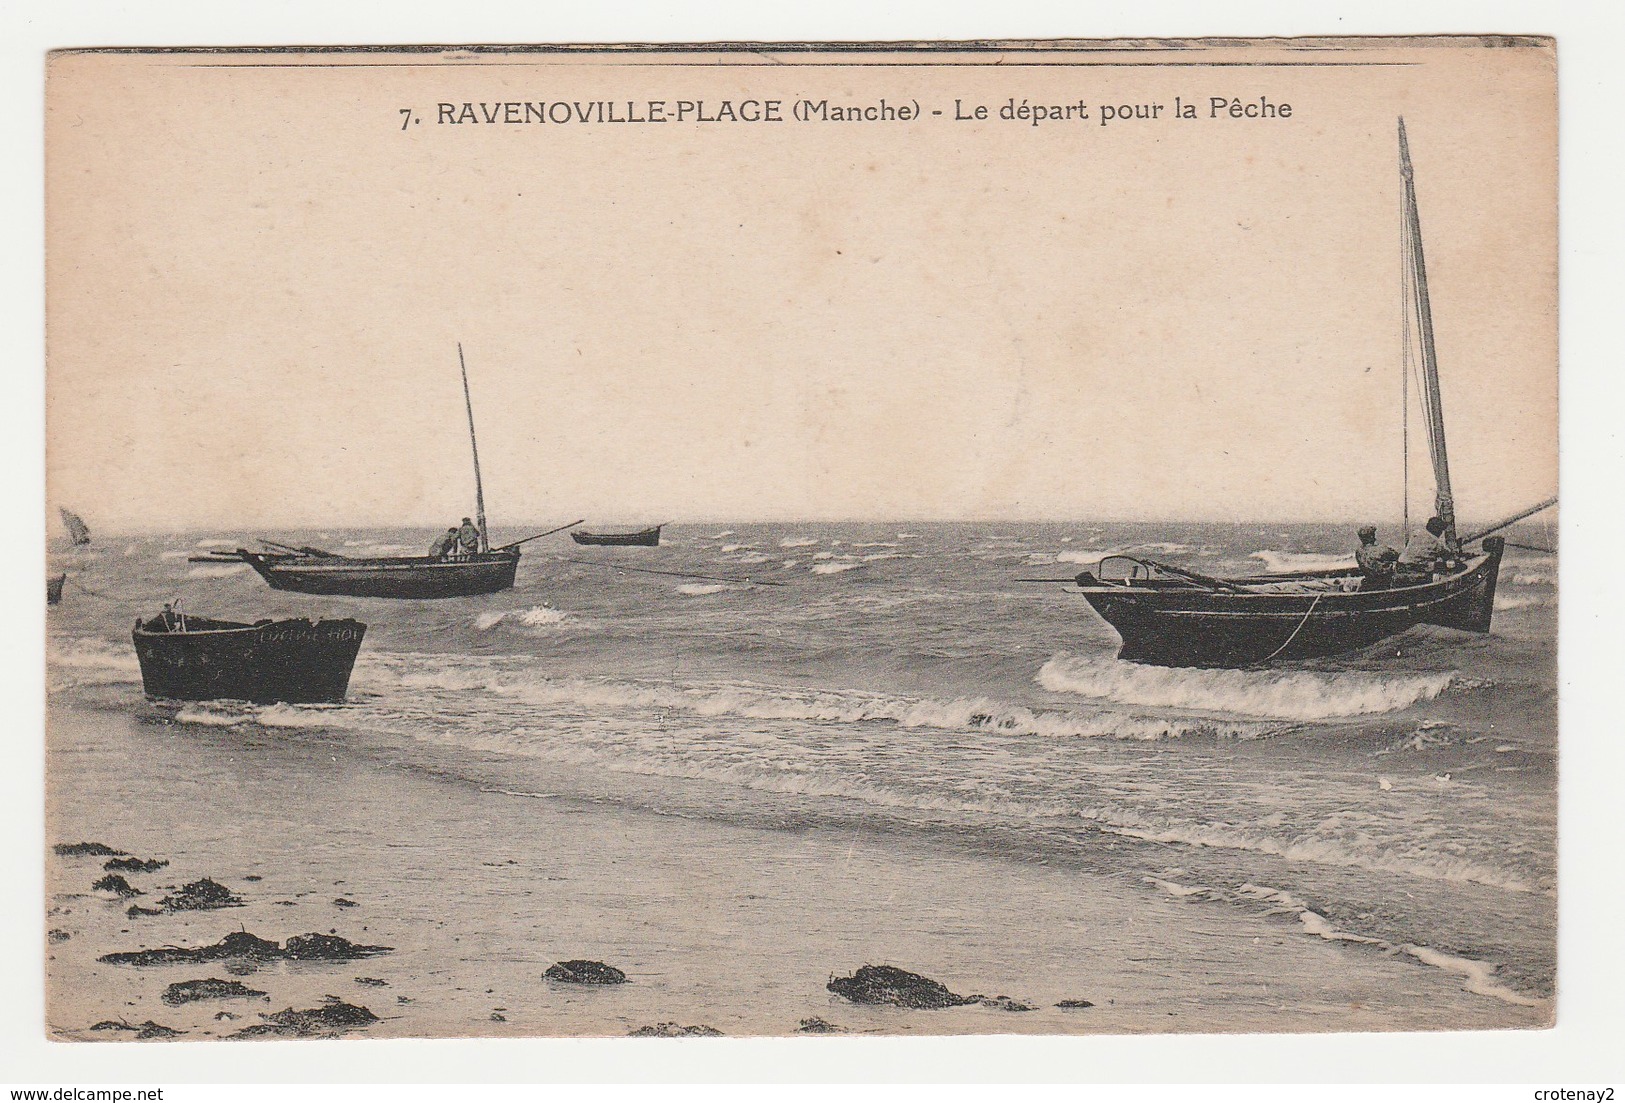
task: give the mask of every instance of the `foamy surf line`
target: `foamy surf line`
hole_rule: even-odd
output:
[[[1518,1006],[1538,1007],[1547,1004],[1547,1000],[1526,996],[1493,981],[1496,965],[1446,953],[1427,947],[1409,943],[1395,944],[1379,938],[1340,931],[1325,917],[1314,911],[1304,902],[1279,889],[1245,883],[1236,888],[1244,897],[1277,905],[1270,913],[1296,914],[1306,933],[1331,941],[1340,941],[1369,945],[1385,953],[1406,955],[1425,965],[1463,976],[1465,990]]]
[[[555,678],[493,662],[463,663],[444,656],[374,654],[356,668],[360,684],[390,695],[401,690],[465,692],[478,689],[525,705],[580,710],[677,709],[704,716],[733,716],[763,720],[796,720],[823,723],[891,722],[903,727],[962,731],[983,730],[1048,738],[1102,737],[1129,740],[1153,740],[1193,735],[1247,739],[1276,734],[1280,724],[1187,717],[1155,717],[1104,710],[1086,713],[1063,710],[1037,710],[984,697],[945,700],[828,690],[812,690],[752,683],[704,683],[687,685],[579,678]]]
[[[1292,721],[1308,721],[1394,712],[1436,696],[1454,681],[1455,673],[1377,674],[1359,672],[1259,671],[1158,667],[1110,659],[1086,658],[1061,652],[1046,662],[1037,675],[1037,684],[1053,692],[1066,693],[1124,705],[1215,712]]]

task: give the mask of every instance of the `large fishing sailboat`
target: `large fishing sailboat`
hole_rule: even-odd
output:
[[[1378,587],[1368,582],[1357,568],[1216,578],[1150,559],[1124,555],[1109,556],[1074,580],[1091,605],[1122,636],[1121,659],[1158,665],[1198,667],[1245,667],[1271,662],[1327,656],[1359,649],[1424,623],[1478,633],[1489,631],[1504,540],[1491,534],[1556,503],[1555,498],[1459,540],[1447,456],[1431,310],[1412,167],[1403,119],[1397,129],[1404,191],[1402,228],[1407,358],[1412,324],[1420,354],[1420,396],[1435,481],[1435,513],[1444,526],[1442,540],[1451,557],[1429,576]]]
[[[241,549],[197,557],[193,561],[239,561],[249,564],[273,589],[320,595],[407,599],[437,599],[495,593],[514,586],[521,545],[572,526],[567,525],[496,547],[490,546],[466,364],[460,342],[458,352],[469,425],[475,484],[477,547],[472,551],[439,556],[350,557],[309,546],[295,546],[261,540],[269,550],[258,552]]]

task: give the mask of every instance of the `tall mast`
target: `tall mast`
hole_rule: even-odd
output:
[[[1456,540],[1454,503],[1449,474],[1431,311],[1413,173],[1404,123],[1400,117],[1398,126],[1401,172],[1405,187],[1405,216],[1408,235],[1408,251],[1415,302],[1414,307],[1420,336],[1423,376],[1422,399],[1436,489],[1436,513],[1445,526],[1444,540],[1453,545]]]
[[[476,488],[476,522],[480,539],[479,552],[487,552],[489,547],[483,492],[472,408],[465,362],[460,341],[457,346],[470,431],[471,447]]]

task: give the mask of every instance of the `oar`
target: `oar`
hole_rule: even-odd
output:
[[[1462,545],[1474,542],[1503,529],[1534,514],[1556,505],[1559,499],[1555,496],[1539,504],[1514,515],[1496,524],[1467,536],[1459,541]]]
[[[554,529],[505,544],[491,550],[500,551],[519,546],[523,544],[573,527],[584,522],[582,518],[578,520],[558,527]]]
[[[694,573],[641,568],[611,563],[565,557],[556,557],[559,561],[633,572],[676,577],[691,578],[738,584],[780,586],[786,585],[783,581],[767,580],[757,580],[749,578],[714,576]]]

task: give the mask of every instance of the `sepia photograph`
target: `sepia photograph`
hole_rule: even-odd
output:
[[[45,63],[45,1036],[64,1044],[309,1039],[1271,1034],[1547,1030],[1558,1020],[1558,59],[1550,37],[1460,36],[787,44],[57,49]]]

